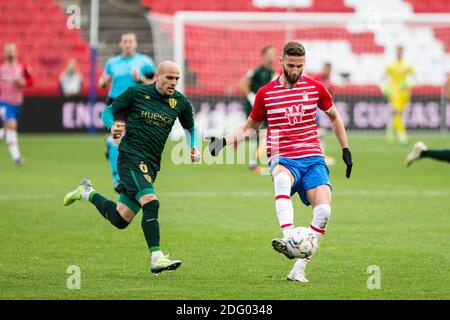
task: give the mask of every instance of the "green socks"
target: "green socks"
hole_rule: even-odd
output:
[[[151,252],[160,250],[160,231],[158,218],[159,202],[158,200],[154,200],[145,204],[142,208],[143,213],[141,226],[148,246],[150,251]]]
[[[101,195],[96,192],[92,192],[89,197],[89,201],[94,204],[97,209],[103,217],[110,221],[110,223],[119,229],[124,229],[130,224],[125,220],[124,220],[120,214],[116,209],[116,203],[107,199]]]
[[[150,252],[160,251],[160,231],[158,218],[159,202],[158,200],[153,200],[142,207],[143,214],[141,226]],[[116,203],[107,199],[101,195],[95,192],[93,192],[89,197],[89,201],[93,203],[102,216],[111,222],[115,226],[120,229],[126,228],[129,224],[126,220],[124,220],[116,209]]]
[[[434,159],[443,161],[450,162],[450,150],[425,150],[423,151],[422,151],[420,156],[421,158],[428,157]]]

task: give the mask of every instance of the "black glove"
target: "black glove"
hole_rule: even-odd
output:
[[[352,160],[352,156],[350,151],[349,148],[344,148],[343,151],[342,157],[347,167],[346,172],[346,177],[349,178],[350,178],[351,173],[353,164]]]
[[[212,156],[218,156],[219,153],[221,149],[225,146],[226,146],[226,140],[224,137],[220,138],[216,137],[210,137],[211,141],[209,145],[208,146],[210,152]]]

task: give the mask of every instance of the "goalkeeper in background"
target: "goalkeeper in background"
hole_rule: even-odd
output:
[[[406,109],[410,101],[411,91],[415,74],[414,67],[403,59],[404,47],[398,46],[396,50],[397,60],[389,64],[386,69],[384,77],[385,81],[384,80],[381,86],[382,93],[387,97],[389,103],[393,109],[394,115],[391,123],[388,123],[386,127],[386,137],[388,142],[392,142],[395,140],[394,133],[401,144],[408,144],[408,138],[402,118],[403,113]],[[385,78],[389,78],[388,82]]]
[[[275,46],[270,45],[265,47],[261,50],[262,64],[255,69],[249,70],[245,76],[241,79],[239,84],[241,92],[247,97],[244,105],[244,109],[247,119],[250,114],[255,100],[256,92],[263,86],[270,82],[275,76],[275,66],[277,55]],[[261,162],[261,158],[266,152],[266,145],[265,140],[266,138],[264,134],[265,130],[260,130],[257,136],[257,150],[250,149],[250,153],[251,157],[249,162],[249,168],[255,172],[260,173],[261,169],[259,165]],[[267,123],[265,120],[260,129],[267,129]]]

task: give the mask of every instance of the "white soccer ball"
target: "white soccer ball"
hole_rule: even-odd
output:
[[[291,235],[287,241],[287,247],[289,251],[294,257],[299,258],[306,258],[312,256],[315,252],[317,248],[318,242],[318,238],[311,229],[304,227],[298,227],[293,230]]]

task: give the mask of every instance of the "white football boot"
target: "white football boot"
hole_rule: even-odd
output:
[[[410,166],[412,163],[413,162],[419,159],[422,152],[426,150],[427,150],[427,146],[421,141],[419,141],[415,143],[412,149],[408,154],[406,158],[405,163],[406,166]]]

